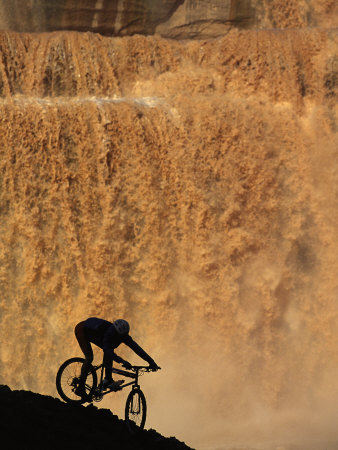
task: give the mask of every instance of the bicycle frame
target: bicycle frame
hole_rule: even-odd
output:
[[[147,370],[149,368],[145,366],[133,366],[136,372],[128,372],[130,371],[114,368],[113,368],[111,372],[129,378],[133,378],[133,381],[121,385],[118,390],[119,391],[131,385],[133,389],[141,388],[138,381],[139,376],[139,372],[143,369]],[[112,392],[117,392],[113,390],[102,391],[102,387],[104,367],[103,362],[101,364],[93,367],[95,371],[99,371],[101,368],[100,378],[100,382],[99,380],[98,386],[100,390],[100,394],[101,398],[106,395]]]

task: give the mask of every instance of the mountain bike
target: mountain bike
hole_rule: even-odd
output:
[[[75,357],[65,361],[58,370],[56,378],[56,384],[57,390],[61,398],[68,403],[73,403],[82,404],[88,402],[90,403],[94,401],[98,402],[102,400],[105,395],[124,389],[129,386],[132,388],[127,397],[125,408],[125,420],[129,431],[134,434],[144,428],[146,418],[147,408],[145,395],[140,388],[139,381],[139,377],[145,373],[155,371],[148,366],[132,366],[131,371],[113,368],[112,372],[121,376],[133,379],[129,383],[125,383],[113,390],[103,388],[103,375],[104,369],[103,362],[99,365],[90,365],[85,384],[86,396],[83,398],[74,393],[80,382],[81,369],[85,360],[79,357]]]

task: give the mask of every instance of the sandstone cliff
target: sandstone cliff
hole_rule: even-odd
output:
[[[156,33],[166,37],[181,39],[193,38],[197,39],[223,36],[232,28],[292,28],[320,26],[326,28],[338,26],[338,8],[336,0],[212,0],[130,0],[126,1],[118,0],[32,0],[28,3],[24,0],[0,0],[0,29],[16,31],[35,32],[62,30],[91,31],[103,34],[119,36],[138,34],[150,35]]]

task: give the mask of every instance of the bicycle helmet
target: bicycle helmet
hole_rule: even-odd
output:
[[[120,334],[128,334],[130,329],[129,323],[126,320],[122,319],[118,319],[113,322],[113,325],[116,331]]]

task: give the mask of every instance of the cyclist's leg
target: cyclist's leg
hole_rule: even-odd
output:
[[[113,361],[112,357],[107,356],[104,352],[103,360],[103,364],[105,368],[105,375],[106,379],[111,380],[112,380],[112,375]]]
[[[82,367],[81,372],[80,382],[83,387],[91,364],[93,360],[93,352],[91,344],[86,334],[86,331],[84,326],[85,322],[84,321],[77,324],[75,328],[75,335],[81,349],[85,357],[85,361]]]
[[[104,352],[103,363],[103,364],[105,368],[105,378],[103,382],[104,389],[105,388],[107,388],[113,390],[118,390],[120,387],[124,382],[124,380],[120,380],[114,381],[112,377],[113,362],[112,357],[107,355]]]

